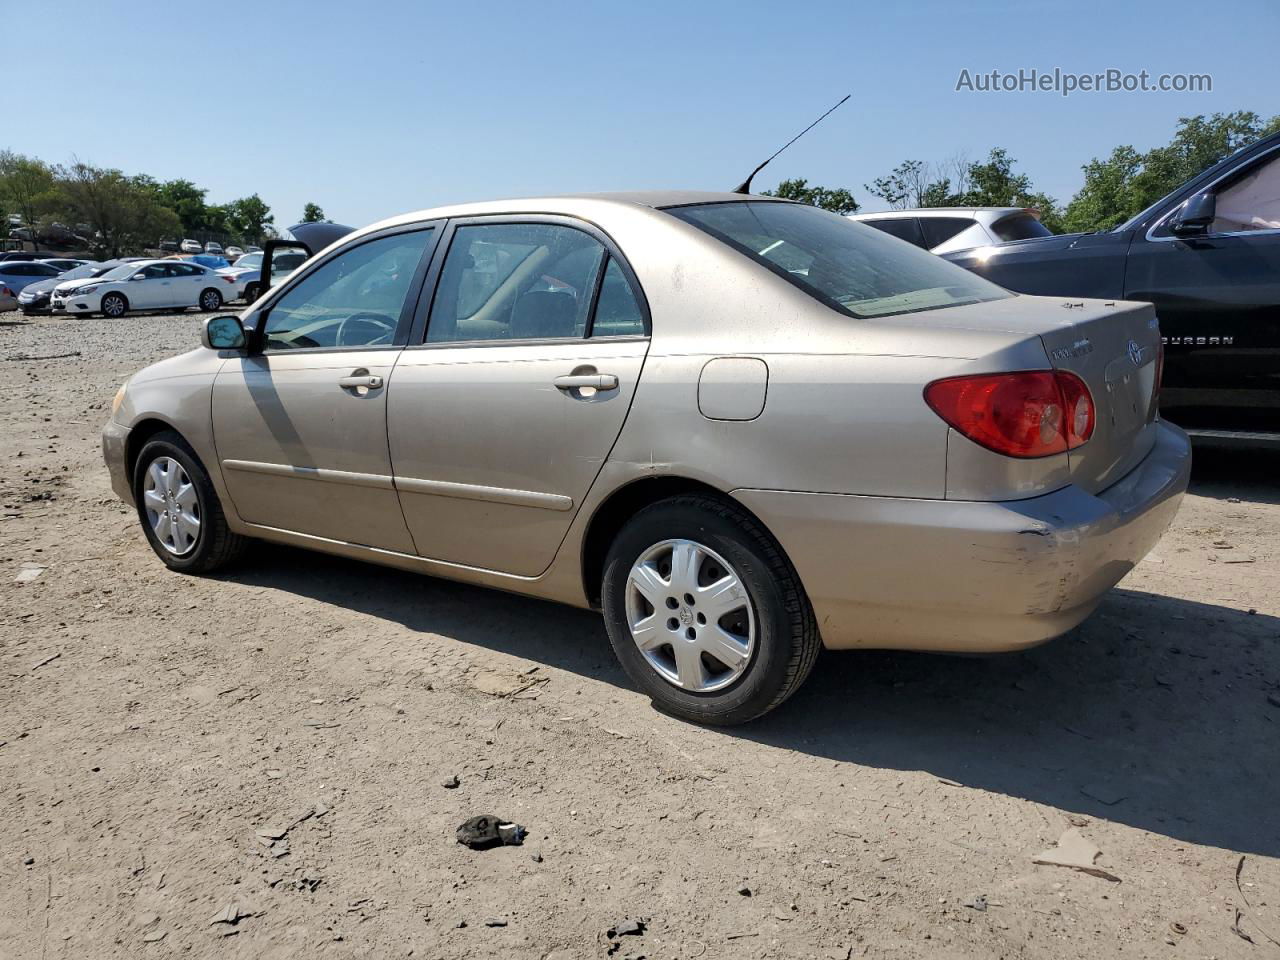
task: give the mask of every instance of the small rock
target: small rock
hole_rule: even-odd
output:
[[[737,889],[738,894],[745,897],[750,897],[754,894],[750,887],[744,884]]]
[[[988,908],[988,903],[986,895],[984,894],[963,902],[961,906],[980,912],[986,912]]]
[[[29,866],[34,865],[35,861],[34,857],[28,856],[22,861],[25,866]]]
[[[149,932],[142,937],[143,942],[154,943],[162,940],[167,936],[167,931],[163,930],[155,930],[150,932]]]
[[[459,787],[461,781],[457,775],[453,775],[442,782],[442,786],[447,789],[455,789]]]
[[[536,863],[542,863],[544,858],[540,853],[536,853],[531,856],[531,860]]]
[[[609,939],[624,936],[641,936],[645,931],[647,922],[646,918],[635,918],[622,920],[609,929],[606,934]]]
[[[509,924],[506,919],[498,917],[487,917],[484,921],[484,925],[487,927],[505,927]]]

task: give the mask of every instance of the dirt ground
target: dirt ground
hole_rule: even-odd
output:
[[[825,654],[801,693],[766,719],[736,730],[701,729],[656,713],[616,666],[598,616],[536,601],[266,545],[225,576],[200,580],[165,571],[109,488],[97,440],[117,385],[138,366],[196,345],[199,316],[194,314],[121,320],[0,320],[0,958],[245,957],[763,958],[784,957],[1280,957],[1280,880],[1280,457],[1198,453],[1194,484],[1169,535],[1078,631],[1029,653],[982,659],[882,653]],[[455,827],[472,814],[492,813],[527,826],[526,844],[474,852],[455,842]],[[1096,866],[1119,881],[1031,861],[1073,825],[1102,851]]]

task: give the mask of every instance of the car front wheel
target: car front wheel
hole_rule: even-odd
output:
[[[174,431],[163,431],[151,437],[140,452],[133,473],[133,488],[140,522],[150,545],[163,562],[172,569],[188,573],[208,573],[232,561],[242,550],[247,539],[230,531],[216,493],[205,469],[184,439]]]
[[[750,516],[729,502],[706,496],[688,495],[660,502],[642,510],[621,529],[607,556],[603,582],[603,611],[612,646],[631,679],[663,710],[694,722],[729,726],[751,720],[778,706],[799,687],[812,669],[821,644],[812,611],[795,572],[772,537]]]
[[[100,305],[100,309],[104,317],[114,319],[124,316],[128,309],[128,302],[122,294],[113,292],[103,296]]]

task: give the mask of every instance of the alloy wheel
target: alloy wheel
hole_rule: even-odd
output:
[[[221,303],[221,299],[216,291],[206,291],[202,296],[202,306],[207,311],[217,310]]]
[[[125,308],[123,300],[117,296],[109,295],[103,299],[101,306],[102,312],[109,317],[120,317],[124,312]]]
[[[652,669],[673,686],[692,693],[710,693],[726,688],[739,678],[748,667],[756,647],[757,627],[751,601],[739,575],[723,557],[705,546],[684,538],[657,543],[642,553],[631,568],[626,587],[625,606],[630,635]]]
[[[195,488],[185,470],[177,460],[167,457],[158,457],[148,466],[144,482],[143,499],[147,519],[157,541],[172,555],[181,556],[191,551],[197,542],[201,526],[200,506]]]

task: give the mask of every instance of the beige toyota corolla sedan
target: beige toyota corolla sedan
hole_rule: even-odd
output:
[[[103,444],[115,491],[136,506],[143,534],[170,569],[201,574],[231,561],[253,539],[270,540],[602,610],[612,644],[629,675],[662,709],[703,723],[742,723],[777,706],[803,683],[821,647],[984,652],[1017,650],[1060,635],[1082,621],[1166,531],[1189,479],[1188,439],[1157,416],[1161,336],[1150,304],[1020,297],[877,230],[801,204],[730,194],[666,192],[473,203],[402,216],[350,234],[312,258],[240,315],[208,320],[202,349],[142,369],[118,392]]]

